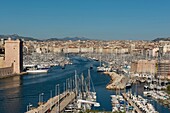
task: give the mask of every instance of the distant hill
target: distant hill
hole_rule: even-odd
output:
[[[16,34],[12,34],[14,35],[0,35],[0,38],[7,39],[10,37],[10,38],[15,40],[16,39],[24,39],[26,41],[30,41],[28,40],[35,41],[42,41],[40,40],[35,38],[29,37],[20,36]]]
[[[26,37],[17,35],[18,34],[15,34],[11,35],[0,35],[0,38],[7,39],[10,37],[10,38],[15,40],[16,39],[24,39],[26,41],[30,41],[28,40],[33,41],[59,41],[57,40],[66,41],[70,40],[75,41],[79,40],[83,41],[90,40],[90,39],[83,37],[72,37],[58,38],[54,38],[42,39],[38,39],[30,37]]]
[[[66,37],[60,40],[70,40],[75,41],[79,40],[83,41],[90,40],[90,39],[83,37]]]
[[[83,37],[67,37],[63,38],[52,38],[42,40],[44,41],[69,41],[67,40],[75,41],[79,40],[83,41],[90,40],[90,39]]]
[[[170,37],[166,38],[157,38],[151,41],[154,41],[152,42],[164,41],[170,41]]]
[[[50,39],[45,39],[42,41],[57,41],[61,39],[56,38],[48,38]]]

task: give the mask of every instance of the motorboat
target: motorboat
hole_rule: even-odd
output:
[[[27,68],[26,72],[32,74],[43,73],[47,73],[49,69],[50,68],[44,67],[42,67],[41,65],[41,68],[37,66],[39,65],[34,65],[34,66]]]
[[[132,84],[131,83],[127,83],[126,86],[127,90],[129,88],[131,88]]]
[[[144,89],[148,89],[150,87],[148,85],[144,85]]]
[[[105,70],[105,68],[103,67],[97,67],[97,72],[104,72]]]

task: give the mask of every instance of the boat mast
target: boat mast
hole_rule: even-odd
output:
[[[90,81],[91,77],[90,74],[90,70],[88,68],[88,76],[89,82],[88,80],[89,83],[88,90],[90,93]]]
[[[100,68],[101,66],[101,55],[100,57]]]
[[[75,69],[75,92],[77,96],[77,71]]]
[[[81,79],[81,87],[82,97],[84,100],[84,77],[82,72]]]

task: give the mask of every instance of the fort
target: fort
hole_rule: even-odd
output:
[[[0,60],[0,78],[4,78],[12,76],[21,74],[23,69],[23,42],[20,40],[19,39],[15,40],[11,40],[11,38],[8,38],[8,40],[5,40],[4,47],[5,50],[4,53],[1,53]]]

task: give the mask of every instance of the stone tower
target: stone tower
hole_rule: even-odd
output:
[[[22,41],[18,39],[16,40],[11,40],[9,37],[9,39],[5,41],[5,65],[9,67],[12,66],[13,63],[13,72],[18,74],[22,72],[23,68],[23,43]]]

